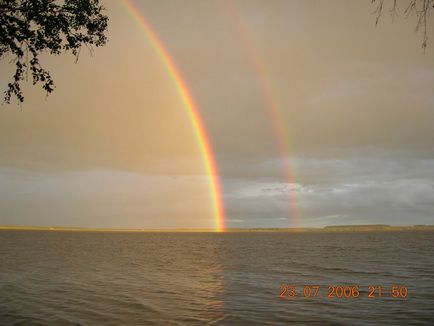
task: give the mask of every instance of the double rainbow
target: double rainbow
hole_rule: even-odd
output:
[[[173,82],[181,99],[192,125],[209,179],[209,189],[212,199],[215,231],[224,231],[226,227],[225,223],[224,206],[222,199],[222,193],[216,161],[200,112],[197,107],[184,79],[162,41],[141,13],[132,0],[124,0],[127,9],[140,28],[160,59]],[[247,52],[250,64],[257,77],[259,86],[263,95],[266,111],[272,124],[274,136],[283,166],[283,175],[290,188],[288,189],[289,213],[292,226],[298,226],[299,218],[299,212],[294,189],[291,188],[294,183],[294,178],[289,159],[289,131],[284,123],[285,117],[276,100],[272,90],[271,83],[257,51],[242,21],[236,14],[235,7],[229,3],[228,11],[236,25],[242,44]]]
[[[146,38],[153,48],[163,64],[167,72],[175,86],[190,120],[204,161],[204,165],[209,179],[209,189],[212,199],[214,222],[214,229],[219,232],[225,229],[224,205],[222,199],[222,194],[218,171],[215,158],[213,152],[200,112],[197,107],[184,79],[183,78],[173,59],[170,55],[163,43],[151,26],[141,14],[139,9],[135,5],[133,0],[123,0],[126,6],[128,11],[140,27]]]

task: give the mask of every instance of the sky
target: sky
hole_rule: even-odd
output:
[[[429,21],[427,51],[421,49],[422,37],[415,32],[415,17],[404,18],[402,12],[393,21],[387,10],[376,27],[371,1],[254,1],[165,1],[135,1],[140,13],[153,29],[173,59],[200,111],[217,165],[227,227],[314,227],[348,224],[384,224],[399,225],[434,224],[434,42],[434,19]],[[213,228],[214,220],[208,171],[188,114],[163,61],[123,1],[104,0],[109,19],[108,44],[90,53],[84,48],[77,63],[72,55],[52,56],[44,54],[40,60],[51,72],[57,87],[48,98],[39,86],[24,85],[25,102],[21,107],[15,103],[0,106],[0,225],[24,225],[137,228]],[[0,87],[3,91],[12,75],[12,66],[7,58],[0,60]]]

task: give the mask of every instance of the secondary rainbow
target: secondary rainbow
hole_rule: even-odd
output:
[[[290,152],[289,131],[285,123],[285,115],[282,111],[272,91],[272,86],[265,68],[257,50],[242,20],[237,13],[235,5],[232,1],[225,1],[227,12],[232,21],[236,26],[242,44],[248,56],[248,60],[257,78],[259,88],[260,88],[265,105],[266,111],[272,125],[273,134],[283,167],[282,172],[285,181],[289,184],[288,191],[290,222],[293,227],[299,227],[300,214],[296,194],[296,189],[294,189],[295,179],[290,160]]]
[[[212,200],[215,230],[219,232],[224,231],[226,227],[225,223],[224,206],[222,198],[222,194],[217,165],[209,139],[205,129],[203,121],[199,110],[188,88],[186,83],[169,52],[162,41],[145,18],[132,0],[124,0],[127,10],[140,27],[149,43],[153,48],[160,59],[173,82],[181,99],[186,112],[191,122],[198,145],[201,152],[209,180],[209,188]]]

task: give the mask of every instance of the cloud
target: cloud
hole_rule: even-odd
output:
[[[248,226],[286,226],[294,219],[290,191],[296,195],[302,226],[368,222],[433,224],[434,136],[434,76],[433,45],[422,55],[419,39],[406,19],[375,27],[371,2],[252,1],[237,1],[232,17],[223,1],[188,1],[180,5],[173,1],[150,1],[138,3],[173,59],[198,107],[211,143],[222,183],[229,224]],[[207,173],[197,137],[176,86],[159,56],[120,2],[108,1],[106,5],[110,16],[110,41],[105,48],[96,49],[94,57],[82,55],[77,65],[69,56],[44,56],[43,64],[52,71],[58,88],[46,99],[41,89],[26,86],[26,101],[22,111],[8,105],[0,109],[0,223],[100,226],[207,226],[213,223],[208,184],[203,175]],[[288,144],[289,168],[284,164],[279,143]],[[1,60],[1,76],[12,76],[8,60]],[[280,118],[270,115],[270,104],[274,104]],[[276,137],[279,128],[288,132],[285,136]],[[271,86],[266,93],[262,86],[265,82]],[[244,36],[238,28],[244,24]]]
[[[367,220],[376,223],[406,224],[409,218],[427,223],[433,222],[432,218],[434,211],[434,160],[404,157],[396,154],[388,157],[384,155],[379,157],[369,157],[358,159],[352,157],[336,159],[306,158],[297,160],[298,183],[288,183],[267,178],[233,180],[229,179],[225,182],[227,194],[225,198],[230,213],[245,219],[261,217],[265,219],[281,218],[285,216],[291,219],[291,213],[289,201],[295,199],[301,213],[301,223],[306,226],[325,225],[330,223],[349,224],[362,223]]]
[[[246,220],[238,219],[227,219],[227,222],[230,223],[244,223],[245,221]]]
[[[213,227],[214,218],[207,176],[196,176],[146,175],[128,172],[111,170],[101,170],[66,172],[39,172],[1,168],[0,173],[0,224],[9,224],[99,227],[201,227]]]

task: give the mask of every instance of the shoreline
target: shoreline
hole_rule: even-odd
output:
[[[81,227],[31,226],[0,225],[0,231],[40,231],[63,232],[92,232],[123,233],[321,233],[344,232],[380,232],[403,231],[434,231],[434,225],[391,226],[389,225],[347,225],[333,226],[317,227],[295,228],[228,228],[223,231],[219,231],[209,228],[173,228],[169,229],[147,228],[88,228]]]

